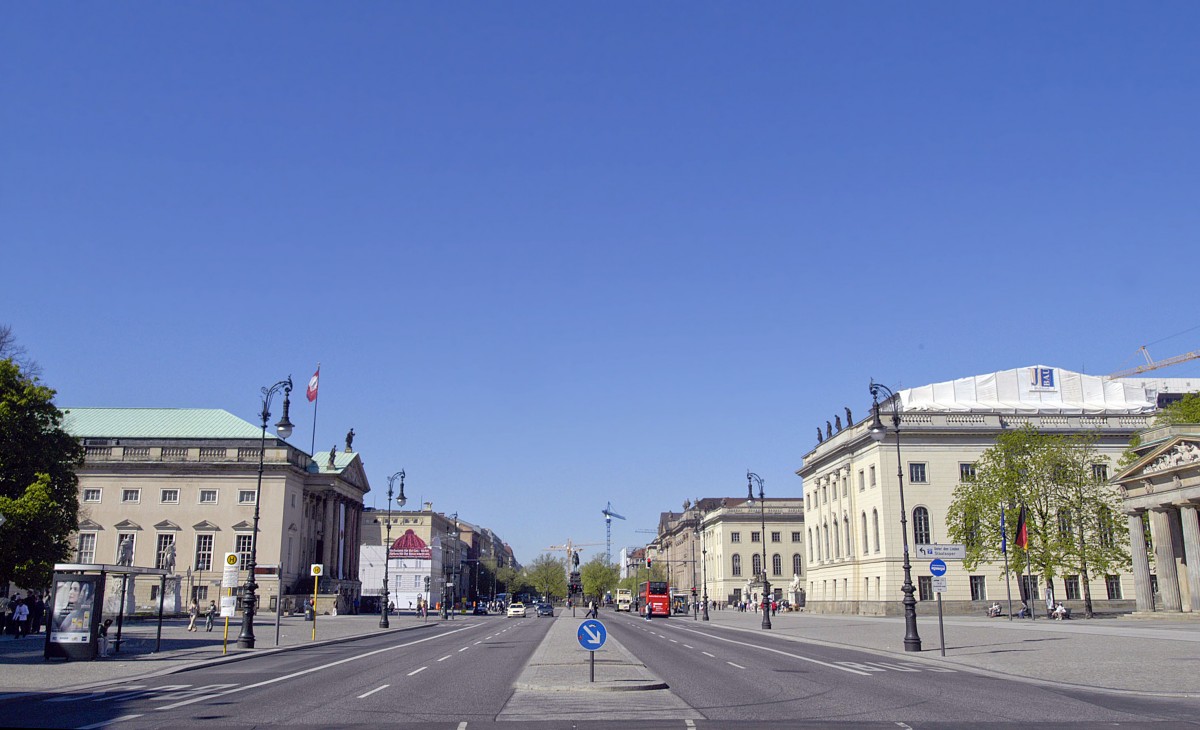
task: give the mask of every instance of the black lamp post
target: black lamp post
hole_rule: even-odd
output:
[[[706,543],[702,542],[702,597],[703,601],[702,612],[702,620],[706,621],[710,621],[708,607],[709,601],[707,591],[706,562]],[[698,525],[696,529],[697,535],[703,541],[704,534]]]
[[[696,553],[695,549],[696,539],[695,539],[698,534],[698,528],[694,528],[693,537],[691,544],[692,557],[691,562],[692,582],[691,597],[694,605],[698,598],[696,586],[696,572],[695,567],[696,563],[695,558]],[[695,620],[698,620],[698,610],[692,612]]]
[[[406,503],[406,498],[404,492],[404,481],[405,473],[403,469],[388,477],[388,485],[387,500],[388,508],[387,512],[385,548],[385,572],[383,580],[381,615],[379,628],[389,628],[389,616],[390,612],[389,603],[389,569],[391,545],[390,534],[392,522],[391,513],[391,507],[393,495],[393,485],[398,477],[400,484],[400,490],[399,495],[396,499],[398,506],[403,507]]]
[[[767,564],[767,550],[766,546],[767,536],[765,528],[765,499],[763,489],[763,479],[756,474],[748,471],[748,503],[753,504],[755,498],[753,492],[753,486],[756,481],[759,488],[758,498],[760,505],[761,527],[760,538],[762,542],[762,611],[763,615],[761,629],[771,629],[770,611],[771,603],[770,593],[771,589],[768,579]]]
[[[444,574],[448,577],[444,582],[443,597],[443,619],[449,619],[452,615],[450,608],[450,602],[454,594],[454,582],[456,571],[447,559],[447,546],[443,545],[442,553],[444,565],[443,564]],[[454,515],[454,525],[453,529],[447,532],[446,537],[451,539],[455,544],[455,561],[457,558],[457,541],[459,535],[457,521],[457,512]]]
[[[885,401],[890,401],[892,408],[892,424],[896,435],[897,475],[899,487],[900,511],[900,519],[902,530],[904,578],[902,588],[905,619],[904,651],[919,652],[922,648],[921,640],[918,634],[916,619],[916,602],[912,580],[910,558],[900,445],[900,419],[897,398],[894,392],[885,386],[871,380],[869,388],[873,399],[873,419],[868,429],[870,437],[880,444],[887,435],[887,429],[880,420],[878,396],[881,390],[885,395]]]
[[[293,386],[290,376],[286,379],[261,389],[262,395],[260,458],[256,489],[251,549],[247,566],[248,576],[243,596],[243,618],[241,631],[237,639],[237,645],[241,648],[255,648],[255,639],[253,623],[256,605],[257,584],[255,575],[256,571],[257,543],[265,453],[266,429],[270,416],[269,407],[273,396],[280,390],[284,392],[283,414],[279,422],[275,424],[278,436],[285,440],[292,434],[293,426],[289,419],[290,393]],[[279,575],[280,585],[283,575]]]

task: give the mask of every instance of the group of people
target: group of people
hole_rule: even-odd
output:
[[[212,632],[219,611],[215,602],[211,600],[204,612],[206,632]],[[197,631],[196,622],[200,615],[200,608],[197,600],[193,599],[190,604],[188,609],[189,623],[187,629],[189,631]]]
[[[23,596],[15,594],[8,598],[0,598],[0,634],[7,635],[13,638],[22,638],[26,636],[40,634],[46,614],[46,605],[41,595],[36,592],[30,592]]]

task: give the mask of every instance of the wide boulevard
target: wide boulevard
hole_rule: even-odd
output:
[[[577,632],[583,617],[568,613],[555,618],[469,617],[346,642],[253,656],[239,661],[84,691],[40,692],[6,702],[4,724],[27,727],[116,728],[297,726],[335,727],[406,725],[454,728],[537,724],[542,727],[823,727],[835,724],[858,727],[943,727],[984,726],[1064,727],[1198,725],[1200,703],[1194,699],[1107,693],[1015,680],[940,664],[788,639],[775,633],[694,621],[684,617],[646,621],[630,614],[602,613],[609,641],[597,655],[594,683]]]

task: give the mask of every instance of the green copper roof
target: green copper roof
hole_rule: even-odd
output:
[[[175,439],[244,439],[261,437],[261,428],[221,409],[156,408],[66,408],[63,429],[77,438],[152,438]],[[268,429],[268,437],[274,437],[273,429]]]
[[[329,451],[322,451],[317,453],[313,456],[313,460],[316,464],[320,473],[339,473],[347,467],[358,456],[358,452],[339,452],[335,454],[334,461],[334,468],[329,469]]]

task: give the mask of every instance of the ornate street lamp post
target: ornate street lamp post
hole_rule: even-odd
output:
[[[390,612],[389,603],[389,575],[390,553],[392,544],[390,536],[392,522],[391,509],[393,494],[393,485],[398,477],[400,485],[399,496],[395,499],[401,508],[406,504],[406,498],[404,492],[404,483],[405,473],[403,469],[388,477],[386,536],[385,543],[385,572],[383,580],[381,615],[379,628],[389,628],[389,616]]]
[[[252,539],[249,559],[246,567],[248,576],[243,596],[243,618],[241,631],[236,641],[240,648],[255,648],[255,639],[253,623],[256,605],[256,593],[257,541],[259,530],[260,510],[265,454],[266,430],[270,414],[269,409],[272,398],[280,389],[284,392],[283,414],[279,422],[275,424],[278,436],[282,439],[287,439],[292,433],[294,427],[289,419],[290,393],[293,388],[290,376],[286,379],[261,389],[262,396],[260,456],[254,505]],[[278,578],[282,586],[282,574]],[[281,594],[276,600],[281,600]]]
[[[767,536],[765,528],[765,499],[763,489],[763,479],[756,474],[748,471],[748,502],[752,505],[755,499],[752,486],[757,482],[759,489],[758,499],[760,504],[761,530],[760,537],[762,544],[762,611],[763,615],[761,629],[772,629],[772,624],[770,618],[771,596],[770,598],[771,587],[767,575],[767,550],[766,546]]]
[[[869,387],[873,400],[873,419],[868,429],[870,436],[878,443],[882,443],[887,434],[887,429],[880,420],[880,411],[878,399],[881,390],[885,395],[885,402],[891,401],[892,413],[892,422],[896,437],[897,475],[899,487],[900,511],[900,519],[902,531],[904,580],[902,586],[905,626],[904,649],[911,652],[921,652],[922,644],[917,630],[916,615],[916,602],[912,580],[903,479],[900,443],[900,419],[897,396],[889,388],[872,380]]]
[[[702,554],[701,566],[702,570],[702,591],[701,589],[702,605],[701,612],[702,620],[706,621],[710,621],[708,610],[709,601],[707,591],[706,562],[706,556],[707,552],[704,540],[704,532],[698,524],[695,528],[695,538],[701,540]]]

